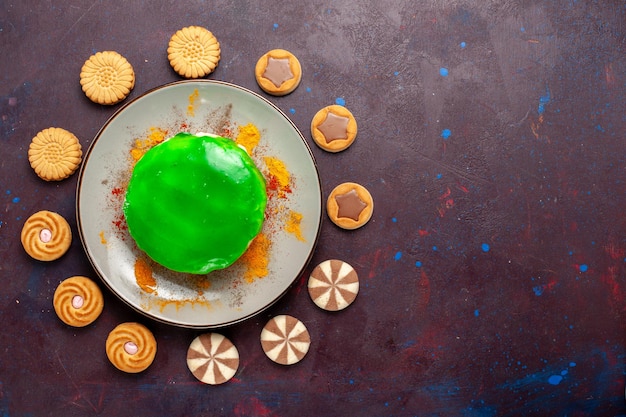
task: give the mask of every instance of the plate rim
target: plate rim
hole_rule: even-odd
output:
[[[150,319],[160,323],[182,328],[197,329],[215,329],[227,327],[240,323],[260,314],[278,302],[294,285],[305,271],[315,253],[318,244],[324,218],[323,188],[319,168],[311,147],[298,127],[279,107],[261,95],[245,87],[225,81],[209,79],[195,79],[191,80],[180,80],[160,85],[147,90],[138,96],[122,104],[104,123],[96,133],[83,156],[78,174],[75,195],[75,213],[77,228],[83,251],[96,275],[114,296],[135,311]],[[80,215],[80,195],[84,179],[87,163],[95,146],[108,126],[127,108],[138,101],[160,90],[186,84],[213,84],[235,89],[251,95],[277,111],[294,129],[300,138],[312,162],[317,178],[317,184],[320,196],[320,206],[319,217],[312,246],[301,268],[291,280],[284,290],[261,308],[237,319],[221,323],[204,325],[179,322],[156,316],[134,305],[119,294],[101,273],[90,253],[83,230],[83,222]]]

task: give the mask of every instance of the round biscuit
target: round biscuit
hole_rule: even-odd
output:
[[[348,109],[343,106],[337,105],[331,105],[321,109],[316,113],[311,122],[311,135],[317,145],[322,149],[334,153],[342,151],[349,147],[354,141],[357,135],[357,122],[353,115]]]
[[[72,133],[64,129],[56,127],[50,127],[39,132],[34,136],[29,146],[28,155],[28,159],[32,168],[39,177],[46,181],[59,181],[69,177],[75,172],[81,162],[82,154],[82,147],[77,137]]]
[[[190,26],[181,29],[174,33],[169,40],[167,52],[169,62],[173,69],[181,76],[187,78],[202,78],[214,71],[218,64],[221,52],[219,43],[213,33],[201,26]]]
[[[56,313],[60,320],[66,324],[75,327],[83,327],[88,325],[95,321],[100,315],[104,306],[104,302],[103,295],[97,284],[89,278],[82,276],[73,276],[62,281],[56,288],[53,299],[53,306]]]
[[[115,51],[102,51],[90,56],[85,62],[81,69],[80,78],[80,83],[83,91],[90,100],[96,103],[104,105],[113,105],[123,100],[129,95],[135,84],[135,74],[133,68],[126,58]]]
[[[72,239],[71,229],[68,223],[62,216],[57,213],[45,210],[42,210],[31,215],[24,224],[21,233],[21,243],[27,253],[33,258],[40,261],[52,261],[57,259],[66,253],[70,246]]]
[[[300,83],[302,76],[302,71],[300,63],[294,54],[284,49],[273,49],[261,56],[258,60],[255,67],[255,77],[258,84],[262,90],[271,95],[280,96],[286,95],[294,91]]]
[[[338,226],[344,229],[351,230],[361,227],[369,221],[372,215],[374,206],[373,198],[367,189],[359,184],[351,182],[345,182],[335,187],[327,198],[327,213],[331,221]]]

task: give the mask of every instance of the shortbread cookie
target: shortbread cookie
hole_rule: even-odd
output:
[[[274,362],[284,365],[291,365],[301,361],[308,352],[311,342],[310,335],[304,324],[300,320],[288,315],[280,315],[269,320],[262,330],[261,337],[262,348],[266,355]]]
[[[43,210],[32,215],[28,218],[23,226],[21,233],[21,241],[25,250],[32,258],[42,261],[52,261],[57,259],[66,253],[70,246],[72,238],[71,230],[69,224],[60,214],[49,211]]]
[[[106,341],[106,354],[112,364],[120,370],[129,373],[138,373],[148,368],[152,363],[156,355],[157,345],[156,341],[151,331],[142,324],[133,322],[127,322],[119,325],[112,330],[109,334]]]
[[[58,317],[66,324],[75,327],[83,327],[89,325],[97,319],[103,310],[104,302],[103,296],[101,291],[95,282],[88,278],[83,276],[75,276],[66,279],[59,284],[55,291],[53,299],[53,306]]]
[[[206,384],[215,385],[224,383],[231,379],[237,371],[239,364],[239,355],[238,351],[234,345],[229,339],[218,333],[206,333],[195,338],[190,345],[187,354],[187,366],[194,376],[200,381]]]
[[[28,152],[29,163],[37,175],[41,178],[47,181],[58,181],[67,178],[75,172],[81,162],[82,154],[81,144],[76,136],[63,128],[51,127],[38,132],[36,136],[32,139]]]
[[[357,273],[352,266],[342,260],[332,260],[322,261],[312,272],[308,281],[308,291],[311,298],[317,306],[325,310],[332,311],[336,311],[344,309],[354,302],[359,290],[359,281]]]
[[[291,52],[281,49],[275,49],[268,52],[259,58],[255,67],[255,74],[256,80],[259,85],[266,93],[278,96],[286,95],[294,91],[301,81],[302,73],[300,62]]]
[[[350,230],[358,228],[362,226],[368,222],[372,216],[374,205],[372,196],[366,188],[358,184],[350,182],[346,182],[335,187],[327,199],[327,213],[332,222],[342,228]]]
[[[357,124],[353,115],[348,109],[343,106],[337,105],[331,105],[321,109],[316,113],[311,122],[311,134],[316,144],[321,148],[329,152],[339,152],[349,147],[355,140],[357,133]]]
[[[169,42],[167,51],[170,64],[175,71],[184,78],[201,78],[213,72],[219,62],[221,52],[219,43],[214,35],[210,31],[203,27],[197,26],[191,26],[180,29],[172,35]]]
[[[129,95],[135,84],[135,74],[132,66],[124,57],[117,52],[113,51],[103,51],[92,55],[84,64],[81,70],[80,77],[80,82],[83,91],[89,99],[99,104],[108,105],[115,104],[123,100]]]

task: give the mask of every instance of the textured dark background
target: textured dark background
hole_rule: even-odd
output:
[[[626,279],[626,168],[625,164],[626,4],[623,0],[536,0],[306,1],[1,1],[0,7],[0,412],[2,416],[168,415],[296,416],[626,416],[624,395]],[[303,276],[283,299],[259,316],[222,331],[238,346],[242,362],[234,380],[218,388],[199,384],[186,368],[185,353],[197,331],[169,327],[143,318],[106,291],[104,314],[90,327],[75,330],[60,323],[52,308],[52,296],[58,282],[71,275],[95,276],[78,240],[75,216],[76,175],[58,184],[38,180],[27,162],[29,140],[41,129],[57,125],[76,133],[85,149],[116,108],[91,104],[81,92],[78,77],[83,62],[95,51],[115,49],[131,61],[138,77],[131,99],[154,87],[179,79],[166,62],[167,41],[173,32],[192,23],[210,28],[221,43],[222,59],[210,78],[235,83],[260,93],[252,72],[258,57],[273,47],[288,49],[298,57],[304,70],[300,87],[288,97],[267,97],[293,119],[313,148],[326,196],[339,182],[356,181],[368,187],[375,199],[374,217],[364,228],[346,233],[326,220],[309,270],[324,259],[339,258],[351,263],[361,275],[361,291],[354,305],[337,314],[324,313],[309,300]],[[106,359],[103,340],[116,323],[138,319],[152,329],[159,343],[155,363],[143,374],[129,376],[114,369]],[[75,238],[68,254],[56,262],[42,264],[27,257],[18,238],[24,219],[42,208],[59,212],[71,222]],[[260,328],[270,316],[291,313],[307,324],[314,344],[304,361],[292,367],[276,366],[264,356],[259,343]],[[340,154],[327,154],[310,140],[310,120],[320,107],[343,102],[356,116],[360,130],[354,146]]]

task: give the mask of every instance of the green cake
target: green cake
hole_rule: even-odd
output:
[[[156,262],[173,271],[197,274],[203,274],[232,265],[246,250],[251,242],[261,230],[264,220],[267,197],[264,177],[246,151],[230,139],[211,135],[179,133],[173,137],[153,147],[135,165],[126,193],[123,209],[129,232],[140,249]]]

